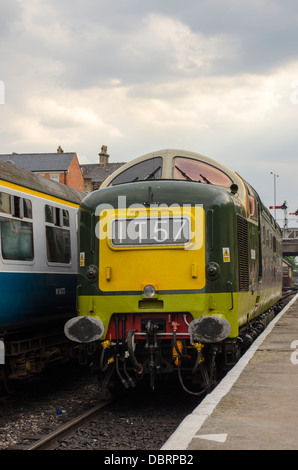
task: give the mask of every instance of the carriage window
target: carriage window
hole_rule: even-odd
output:
[[[49,262],[58,263],[63,263],[68,264],[71,260],[71,251],[69,213],[68,211],[54,206],[46,205],[45,208],[46,234],[47,258]]]
[[[12,215],[18,218],[21,218],[23,214],[21,203],[22,203],[22,199],[20,197],[16,196],[12,196],[12,202],[11,206],[12,210]]]
[[[56,227],[46,226],[46,231],[47,253],[47,258],[49,262],[58,263],[70,263],[71,256],[70,245],[70,231]]]
[[[23,217],[32,219],[32,204],[31,200],[23,198],[13,195],[1,192],[0,193],[0,213],[5,214],[11,215],[18,218],[23,218]]]
[[[1,192],[0,195],[0,213],[3,214],[0,218],[1,226],[1,247],[3,260],[32,261],[34,257],[33,238],[33,226],[32,222],[17,220],[24,217],[32,219],[32,205],[30,200],[22,198],[21,197]]]
[[[69,212],[67,210],[63,210],[62,212],[63,216],[63,226],[69,227]]]
[[[33,224],[31,223],[13,219],[9,219],[5,220],[2,219],[1,224],[1,243],[2,253],[3,259],[10,260],[14,260],[29,261],[33,260],[34,253],[33,252]]]
[[[46,205],[45,208],[45,221],[50,223],[54,223],[54,207],[52,206]]]
[[[10,202],[10,195],[6,193],[0,192],[0,212],[3,213],[9,214],[11,213]]]
[[[233,182],[228,175],[219,169],[207,163],[192,159],[188,158],[180,157],[176,157],[174,160],[173,171],[173,179],[178,179],[195,181],[197,182],[217,185],[229,188]]]
[[[146,180],[156,180],[161,178],[162,170],[162,157],[155,157],[138,163],[127,169],[122,172],[113,179],[109,185],[114,185],[123,183],[139,181]]]
[[[61,209],[53,206],[47,205],[45,207],[45,221],[53,224],[57,226],[62,226],[63,224],[62,222]]]
[[[23,199],[23,210],[24,218],[31,218],[32,220],[32,203],[31,201],[27,199]]]

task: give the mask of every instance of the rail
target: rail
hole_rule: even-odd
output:
[[[89,423],[91,419],[96,418],[100,413],[101,409],[105,407],[115,400],[111,399],[104,402],[94,407],[68,422],[58,428],[47,435],[41,438],[32,444],[28,446],[24,447],[24,450],[53,450],[57,445],[62,438],[68,437],[74,434],[78,428],[83,426]]]

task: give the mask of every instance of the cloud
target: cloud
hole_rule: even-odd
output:
[[[163,80],[177,74],[184,76],[190,75],[202,71],[207,72],[211,67],[212,62],[223,55],[227,56],[228,45],[228,41],[222,38],[216,36],[212,37],[206,37],[202,34],[192,32],[190,28],[182,22],[159,14],[150,14],[144,18],[139,26],[130,36],[125,46],[126,53],[125,56],[133,68],[133,63],[137,63],[140,67],[144,66],[149,76],[153,75],[158,77],[163,76]],[[231,54],[231,46],[229,43],[229,51]],[[166,76],[162,75],[166,72]]]
[[[167,1],[111,0],[107,2],[95,0],[50,0],[2,0],[0,24],[0,80],[5,84],[5,105],[0,105],[0,129],[1,153],[55,151],[59,144],[66,150],[77,151],[81,162],[95,162],[102,144],[108,145],[111,161],[126,161],[149,151],[167,147],[190,149],[211,156],[237,171],[253,184],[265,200],[270,201],[272,191],[267,190],[271,183],[270,170],[279,173],[279,193],[296,201],[295,187],[298,108],[298,87],[290,88],[298,80],[297,41],[298,22],[297,5],[293,0],[252,0],[248,3],[231,0],[207,0]]]
[[[128,29],[125,21],[121,29],[117,29],[114,22],[96,21],[96,16],[100,16],[100,9],[95,10],[96,15],[93,19],[89,12],[88,21],[85,17],[86,7],[82,12],[83,20],[79,17],[70,22],[69,18],[59,15],[59,5],[38,0],[19,0],[21,12],[12,24],[11,29],[13,35],[14,53],[14,63],[22,63],[25,76],[31,76],[33,72],[40,78],[45,78],[43,63],[45,59],[54,65],[51,75],[58,78],[65,86],[73,88],[85,88],[89,86],[108,86],[111,80],[119,79],[126,85],[139,83],[143,81],[165,82],[175,75],[176,77],[200,73],[208,73],[217,59],[224,57],[226,61],[233,55],[233,46],[227,36],[207,35],[192,31],[186,23],[161,13],[145,12]],[[81,2],[75,2],[77,6]]]

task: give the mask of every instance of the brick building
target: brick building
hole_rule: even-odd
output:
[[[77,156],[75,152],[64,152],[59,145],[56,153],[21,154],[16,153],[0,155],[0,160],[5,161],[10,161],[20,167],[45,177],[82,191],[84,191],[84,180]]]

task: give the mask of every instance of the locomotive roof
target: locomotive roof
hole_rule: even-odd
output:
[[[79,191],[66,185],[56,182],[42,176],[37,175],[31,172],[17,166],[12,162],[5,162],[0,160],[0,179],[20,186],[24,187],[74,203],[79,204],[85,196],[85,193]]]
[[[173,179],[172,175],[173,161],[173,157],[182,157],[189,158],[201,161],[211,165],[219,169],[229,176],[229,177],[238,187],[238,196],[246,207],[247,201],[247,197],[245,185],[243,181],[239,175],[220,163],[211,158],[195,152],[177,149],[163,149],[165,150],[155,151],[141,156],[125,164],[106,179],[101,186],[102,189],[108,186],[116,176],[120,174],[127,169],[145,160],[157,157],[163,157],[163,166],[161,179]]]

